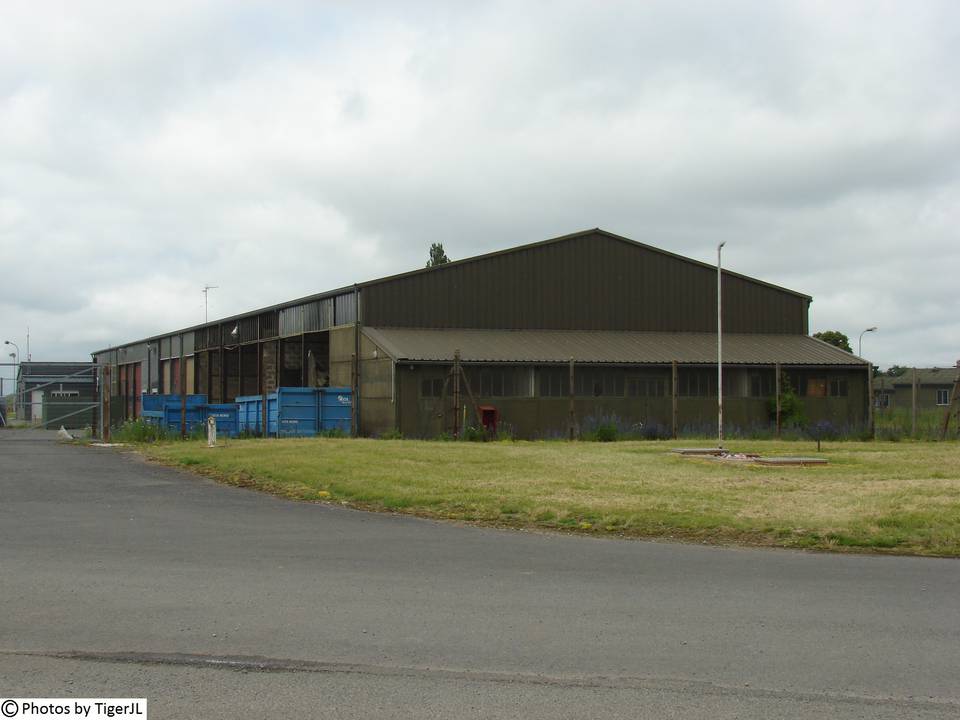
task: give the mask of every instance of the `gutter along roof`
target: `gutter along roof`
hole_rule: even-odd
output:
[[[462,361],[484,363],[508,362],[521,363],[562,363],[571,360],[582,363],[668,364],[674,361],[683,364],[717,364],[716,333],[678,333],[619,331],[509,330],[382,328],[363,327],[363,333],[398,361],[425,362],[451,362],[455,350],[460,350]],[[761,365],[834,365],[860,367],[867,365],[866,361],[826,343],[804,335],[780,334],[723,334],[723,360],[725,364]]]

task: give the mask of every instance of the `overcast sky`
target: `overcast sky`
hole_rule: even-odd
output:
[[[441,242],[454,259],[596,227],[712,263],[723,239],[725,267],[812,295],[811,330],[839,329],[855,340],[864,327],[880,327],[863,338],[863,354],[880,365],[952,365],[960,355],[960,2],[773,2],[348,2],[19,2],[4,0],[0,28],[0,336],[25,346],[29,325],[33,359],[85,359],[96,349],[203,321],[203,285],[219,285],[210,294],[210,319],[424,265],[431,242]]]

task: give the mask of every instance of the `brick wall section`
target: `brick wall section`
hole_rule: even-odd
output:
[[[269,341],[263,343],[261,348],[264,385],[266,392],[273,392],[277,387],[277,341]]]

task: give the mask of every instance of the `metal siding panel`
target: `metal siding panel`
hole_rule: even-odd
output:
[[[716,273],[711,268],[629,244],[605,235],[588,235],[556,243],[498,255],[368,286],[364,288],[365,325],[392,327],[451,327],[559,329],[621,329],[625,330],[705,332],[716,329]],[[724,275],[725,323],[733,332],[803,332],[803,298],[734,276]]]
[[[302,333],[303,329],[303,317],[302,306],[298,305],[282,309],[279,315],[279,332],[281,337],[288,337]]]
[[[357,318],[356,309],[356,302],[354,292],[340,294],[335,297],[335,316],[334,321],[336,326],[348,325],[355,323]]]
[[[315,302],[304,304],[304,309],[303,326],[304,332],[314,332],[320,329],[320,315],[319,304]]]
[[[279,311],[271,311],[266,313],[262,313],[259,317],[259,338],[262,340],[275,339],[279,333]]]

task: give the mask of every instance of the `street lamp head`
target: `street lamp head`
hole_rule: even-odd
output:
[[[872,332],[877,330],[878,329],[875,325],[874,327],[867,328],[864,332]]]
[[[725,246],[726,242],[727,241],[724,241],[718,244],[718,250],[722,249]]]

